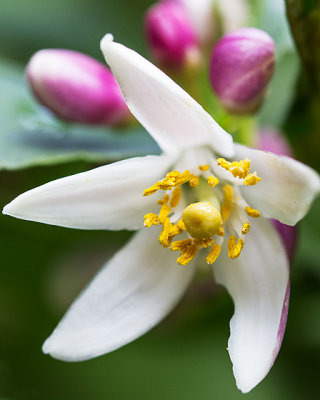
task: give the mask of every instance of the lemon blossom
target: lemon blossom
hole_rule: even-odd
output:
[[[179,300],[192,279],[197,263],[197,255],[205,252],[206,262],[212,266],[216,281],[227,288],[235,303],[235,312],[230,325],[231,331],[228,346],[237,385],[243,392],[248,392],[266,376],[278,353],[285,329],[289,297],[289,266],[285,251],[278,235],[268,218],[273,218],[292,226],[303,217],[320,189],[319,175],[308,167],[290,158],[233,144],[232,139],[190,96],[161,71],[135,52],[113,41],[112,35],[106,35],[101,42],[102,51],[118,82],[128,106],[133,114],[149,132],[163,150],[163,155],[128,159],[51,182],[20,195],[4,208],[4,213],[19,218],[72,228],[87,229],[138,230],[131,240],[107,263],[74,303],[43,346],[43,351],[61,360],[74,361],[89,359],[117,349],[145,333],[166,316]]]

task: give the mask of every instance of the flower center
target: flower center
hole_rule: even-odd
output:
[[[239,257],[245,243],[245,236],[250,230],[250,223],[246,220],[248,216],[256,218],[261,215],[259,211],[252,208],[245,202],[234,187],[229,184],[222,184],[217,177],[211,174],[209,164],[198,166],[199,172],[194,174],[187,170],[182,172],[175,170],[168,173],[165,178],[144,190],[143,196],[149,196],[160,190],[166,191],[164,197],[157,202],[161,206],[159,214],[151,213],[146,214],[144,218],[144,227],[150,227],[154,225],[163,225],[162,231],[159,236],[159,241],[163,247],[170,247],[174,251],[180,250],[181,255],[176,259],[179,264],[186,265],[194,258],[200,248],[211,248],[206,258],[208,264],[215,262],[221,251],[221,246],[223,242],[226,228],[229,234],[228,245],[228,256],[232,259]],[[261,179],[256,172],[249,174],[251,161],[247,159],[238,161],[229,162],[221,158],[217,160],[217,165],[229,171],[234,177],[239,178],[239,183],[248,186],[257,184]],[[184,190],[184,200],[197,199],[186,206],[183,211],[175,209],[181,201],[183,187],[186,183],[190,186]],[[174,236],[187,232],[188,237],[182,240],[173,241]],[[178,219],[179,213],[182,218]]]

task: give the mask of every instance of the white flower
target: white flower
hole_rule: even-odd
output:
[[[84,229],[139,230],[127,245],[112,258],[73,304],[53,333],[44,343],[43,351],[59,359],[70,361],[85,360],[115,350],[145,333],[166,316],[179,300],[193,276],[197,250],[210,252],[206,260],[212,264],[216,280],[227,288],[235,303],[235,313],[231,321],[231,334],[228,347],[238,387],[244,392],[248,392],[266,376],[279,350],[285,328],[289,294],[289,267],[284,249],[276,232],[267,218],[275,218],[286,224],[293,225],[304,216],[320,187],[319,176],[308,167],[290,158],[234,145],[230,136],[185,92],[157,68],[133,51],[113,41],[110,34],[102,40],[102,50],[120,86],[130,110],[159,144],[164,155],[129,159],[51,182],[22,194],[5,207],[4,213],[20,218],[68,227]],[[210,237],[200,228],[200,239],[190,238],[180,220],[184,207],[198,201],[209,202],[223,217],[213,217],[213,227],[209,224]],[[183,219],[192,235],[196,224],[192,219],[197,213]],[[170,242],[172,247],[181,251],[180,263],[189,265],[177,265],[177,254],[169,248]],[[232,164],[222,159],[216,160],[221,156],[244,161]],[[180,242],[172,236],[181,231],[181,239],[188,238],[187,242]],[[251,166],[261,179],[248,171],[250,162],[246,158],[251,159]],[[180,169],[181,175],[176,172],[163,179],[167,172]],[[200,216],[200,223],[208,221]],[[181,184],[183,196],[179,199]]]

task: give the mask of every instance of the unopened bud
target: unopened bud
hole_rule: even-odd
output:
[[[121,124],[128,120],[129,112],[117,83],[111,72],[104,65],[88,56],[71,50],[53,49],[46,49],[35,53],[29,62],[26,71],[27,79],[35,96],[40,103],[48,108],[62,120],[88,124]]]
[[[288,142],[284,136],[279,132],[273,129],[264,129],[259,132],[257,144],[257,148],[265,151],[269,151],[275,153],[275,154],[291,156],[291,158],[293,154],[291,148]],[[289,260],[292,260],[294,256],[297,242],[298,231],[297,226],[289,226],[282,223],[276,220],[271,220],[274,226],[278,232],[282,240],[284,246],[286,250]]]
[[[267,33],[255,28],[244,28],[235,31],[225,36],[218,42],[214,48],[211,56],[209,73],[212,86],[223,106],[230,112],[242,114],[253,112],[261,105],[265,94],[265,89],[273,74],[275,62],[275,51],[273,39]]]
[[[157,3],[148,10],[145,17],[145,28],[148,45],[154,59],[161,65],[173,68],[180,68],[189,64],[194,64],[198,63],[199,53],[196,36],[192,24],[184,7],[179,1],[168,0]]]

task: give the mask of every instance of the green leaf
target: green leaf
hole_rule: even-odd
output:
[[[104,127],[90,127],[83,125],[66,124],[56,119],[48,112],[35,103],[28,92],[23,77],[23,71],[18,67],[7,62],[0,60],[0,169],[15,169],[39,165],[48,165],[57,163],[81,160],[93,162],[108,162],[138,155],[155,154],[159,153],[159,148],[153,140],[143,128],[139,127],[123,130]]]

